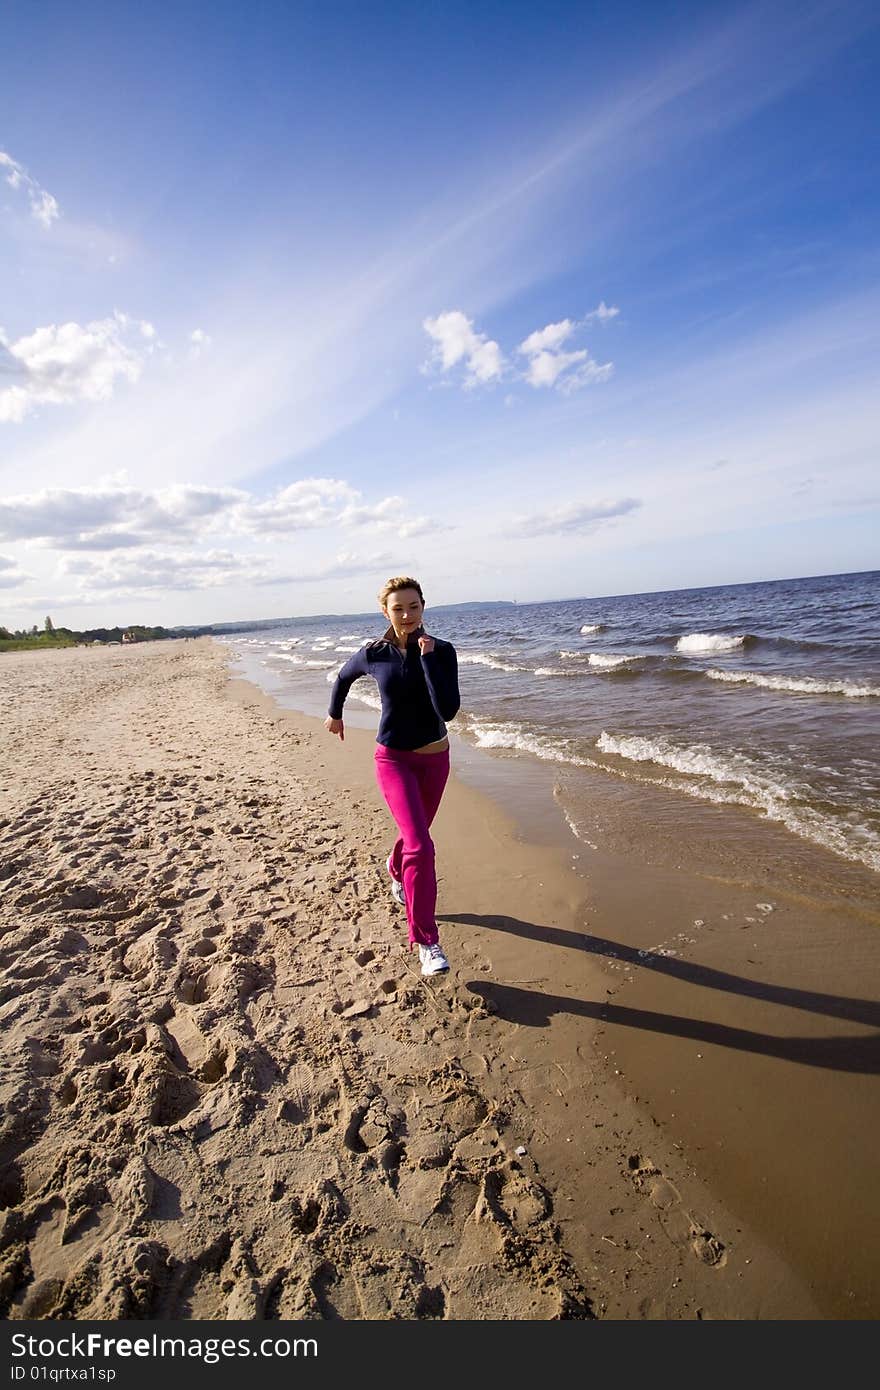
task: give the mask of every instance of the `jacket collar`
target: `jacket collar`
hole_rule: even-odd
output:
[[[389,625],[385,632],[380,640],[389,642],[397,646],[397,641],[395,631],[393,625]],[[414,632],[408,635],[407,642],[408,646],[416,642],[420,636],[424,635],[425,630],[421,624]]]

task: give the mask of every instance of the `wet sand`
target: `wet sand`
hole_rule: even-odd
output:
[[[871,1041],[870,980],[839,979],[820,942],[804,952],[795,905],[781,901],[763,915],[743,885],[697,882],[703,918],[736,917],[738,933],[710,932],[673,958],[656,949],[688,928],[690,873],[660,885],[649,864],[572,861],[572,840],[538,835],[460,777],[452,779],[436,823],[441,933],[453,965],[449,976],[425,982],[405,947],[405,922],[391,901],[384,867],[392,826],[372,780],[372,735],[351,727],[342,746],[314,719],[282,709],[248,682],[228,679],[226,650],[205,640],[5,655],[2,741],[15,774],[0,799],[0,1001],[5,1053],[0,1095],[0,1295],[5,1318],[748,1319],[876,1317],[880,1304],[869,1257],[877,1205],[862,1159],[875,1147]],[[753,931],[765,953],[750,966],[728,946]],[[795,1007],[766,989],[800,990]],[[718,977],[759,982],[764,996]],[[863,1244],[854,1250],[848,1234],[860,1218]],[[657,962],[703,970],[700,979]],[[774,1195],[787,1174],[789,1203]]]

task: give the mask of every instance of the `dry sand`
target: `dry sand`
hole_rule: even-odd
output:
[[[3,760],[11,774],[0,798],[0,988],[4,1057],[0,1094],[0,1312],[7,1318],[417,1319],[802,1318],[838,1316],[733,1206],[724,1205],[686,1156],[673,1122],[661,1126],[626,1085],[607,1043],[617,983],[583,926],[597,910],[563,848],[533,843],[485,796],[453,778],[437,820],[442,938],[453,963],[449,976],[425,981],[405,947],[405,920],[390,898],[384,866],[392,827],[372,781],[372,736],[353,729],[341,746],[314,720],[282,710],[252,685],[228,679],[225,651],[207,640],[3,655],[1,660]],[[627,941],[627,923],[603,920],[604,938]],[[729,1051],[735,1092],[742,1052]]]

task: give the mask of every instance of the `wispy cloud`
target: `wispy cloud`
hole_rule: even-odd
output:
[[[613,363],[597,364],[586,348],[563,352],[562,347],[580,328],[595,322],[605,323],[619,315],[619,308],[610,308],[602,301],[596,310],[589,312],[581,322],[567,318],[530,333],[520,344],[516,352],[528,360],[524,378],[532,388],[556,388],[566,395],[587,385],[607,381],[613,372]]]
[[[226,550],[217,549],[204,552],[178,553],[160,550],[143,551],[135,555],[116,555],[93,559],[66,556],[60,563],[59,574],[76,585],[76,590],[65,601],[69,603],[93,602],[97,599],[127,599],[159,595],[165,592],[199,591],[246,585],[262,588],[349,578],[367,573],[376,574],[393,562],[388,551],[366,555],[342,551],[330,563],[294,573],[281,570],[267,561]]]
[[[277,573],[264,577],[257,581],[261,587],[292,584],[306,584],[355,577],[365,574],[375,575],[395,562],[396,557],[389,552],[379,552],[364,557],[352,552],[340,552],[330,564],[295,573]]]
[[[407,539],[451,528],[439,522],[423,516],[410,516],[407,500],[400,496],[391,496],[372,506],[348,505],[338,518],[342,525],[354,527],[393,527],[401,537]]]
[[[618,500],[568,504],[544,511],[518,516],[505,526],[500,534],[512,537],[532,537],[552,535],[585,535],[593,532],[606,523],[638,510],[643,505],[639,499],[623,498]]]
[[[154,349],[156,334],[152,324],[134,319],[117,311],[110,317],[83,325],[73,322],[42,327],[12,342],[0,328],[0,377],[13,376],[14,384],[0,388],[0,422],[20,423],[40,406],[68,404],[78,401],[101,401],[111,397],[118,379],[135,382],[140,375],[146,358]]]
[[[408,513],[406,500],[394,495],[373,503],[363,503],[361,493],[339,478],[307,478],[291,484],[262,499],[242,489],[181,485],[155,490],[112,486],[76,489],[50,489],[0,500],[0,540],[31,542],[56,550],[118,551],[158,544],[186,544],[195,539],[222,535],[254,537],[262,541],[329,527],[393,532],[406,539],[448,528],[442,522]]]
[[[495,382],[503,375],[505,364],[498,343],[475,331],[472,320],[459,310],[443,312],[434,318],[427,317],[422,325],[435,344],[433,362],[445,373],[463,361],[465,367],[464,387],[470,388]],[[425,367],[430,370],[431,362]]]
[[[4,173],[5,180],[14,190],[23,190],[28,198],[32,216],[44,227],[48,229],[61,213],[56,198],[44,189],[30,176],[22,165],[6,152],[0,150],[0,172]]]
[[[267,565],[250,557],[244,557],[226,549],[182,554],[165,551],[141,551],[134,555],[120,553],[98,559],[63,557],[60,570],[63,575],[77,581],[84,593],[121,597],[156,592],[204,589],[221,587],[234,583],[257,583],[267,572]]]
[[[589,324],[596,322],[604,324],[618,316],[620,312],[619,307],[606,305],[603,299],[596,309],[587,313],[583,323]]]
[[[0,556],[0,588],[11,588],[16,587],[26,582],[29,576],[19,569],[17,561],[9,557]]]
[[[423,326],[435,344],[432,359],[421,367],[425,374],[436,368],[446,374],[461,363],[466,366],[463,384],[466,389],[494,383],[504,377],[522,380],[534,388],[556,388],[566,394],[590,384],[606,381],[613,372],[613,363],[597,364],[586,347],[563,352],[563,345],[580,329],[594,322],[604,323],[618,315],[619,309],[607,306],[603,302],[580,321],[568,318],[550,324],[529,334],[515,350],[518,355],[528,360],[524,372],[515,372],[496,341],[475,331],[473,321],[461,310],[449,311],[423,321]],[[504,404],[510,404],[512,398],[507,396]]]
[[[190,342],[189,355],[191,359],[198,359],[212,344],[212,338],[202,328],[196,328],[190,335]]]
[[[37,540],[56,549],[84,549],[109,550],[147,544],[155,540],[192,537],[222,512],[228,512],[248,497],[238,490],[180,486],[153,492],[132,488],[45,489],[33,494],[16,496],[0,501],[0,538],[9,541]]]

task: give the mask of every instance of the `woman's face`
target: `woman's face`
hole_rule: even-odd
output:
[[[421,625],[424,605],[416,589],[408,588],[390,593],[383,611],[397,632],[409,633],[414,631]]]

